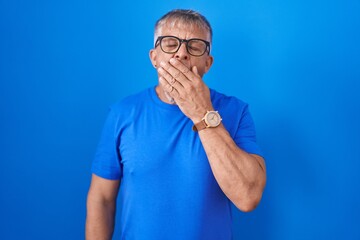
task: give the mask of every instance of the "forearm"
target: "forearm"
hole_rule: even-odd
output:
[[[200,139],[207,155],[209,162],[215,178],[225,195],[240,209],[244,211],[250,211],[254,209],[260,200],[262,195],[266,180],[265,167],[261,158],[247,153],[238,147],[222,124],[216,128],[205,129],[199,132]]]
[[[89,196],[87,203],[87,207],[86,230],[86,240],[104,240],[111,239],[113,232],[114,228],[115,206],[115,202],[106,202],[99,200],[93,199]]]

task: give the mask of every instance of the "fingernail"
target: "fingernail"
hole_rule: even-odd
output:
[[[160,65],[164,67],[166,65],[165,62],[161,61],[163,62],[160,62]]]
[[[176,63],[176,60],[173,58],[171,58],[170,61],[170,63]]]

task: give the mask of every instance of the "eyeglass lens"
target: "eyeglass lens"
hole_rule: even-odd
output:
[[[187,46],[187,50],[191,55],[198,56],[203,55],[207,49],[207,46],[205,42],[201,40],[194,39],[190,39],[190,40],[186,42]],[[161,39],[160,44],[163,51],[169,53],[173,53],[177,52],[180,47],[181,43],[179,39],[172,37],[165,37]]]

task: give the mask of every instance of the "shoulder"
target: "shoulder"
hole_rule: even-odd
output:
[[[212,89],[210,89],[212,102],[216,110],[228,111],[232,112],[230,111],[242,112],[248,108],[248,104],[240,99],[234,96],[229,96]]]
[[[252,124],[252,120],[247,103],[234,96],[228,96],[224,94],[218,92],[214,90],[211,90],[211,94],[212,102],[214,109],[219,112],[223,120],[224,125],[229,132],[232,137],[234,138],[237,132],[239,126]]]
[[[118,115],[123,114],[130,114],[140,108],[144,107],[145,104],[149,102],[150,95],[149,92],[152,88],[148,88],[136,93],[128,96],[114,103],[109,107],[111,112]]]

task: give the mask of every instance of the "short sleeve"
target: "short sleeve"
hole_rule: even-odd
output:
[[[122,168],[120,162],[121,158],[119,152],[119,141],[120,141],[118,125],[119,117],[111,107],[103,128],[101,136],[92,165],[92,173],[103,178],[114,180],[119,180],[122,176]]]
[[[248,153],[263,156],[263,154],[261,150],[256,141],[256,132],[254,122],[249,111],[248,105],[247,104],[244,108],[236,133],[234,139],[235,142],[240,148]]]

